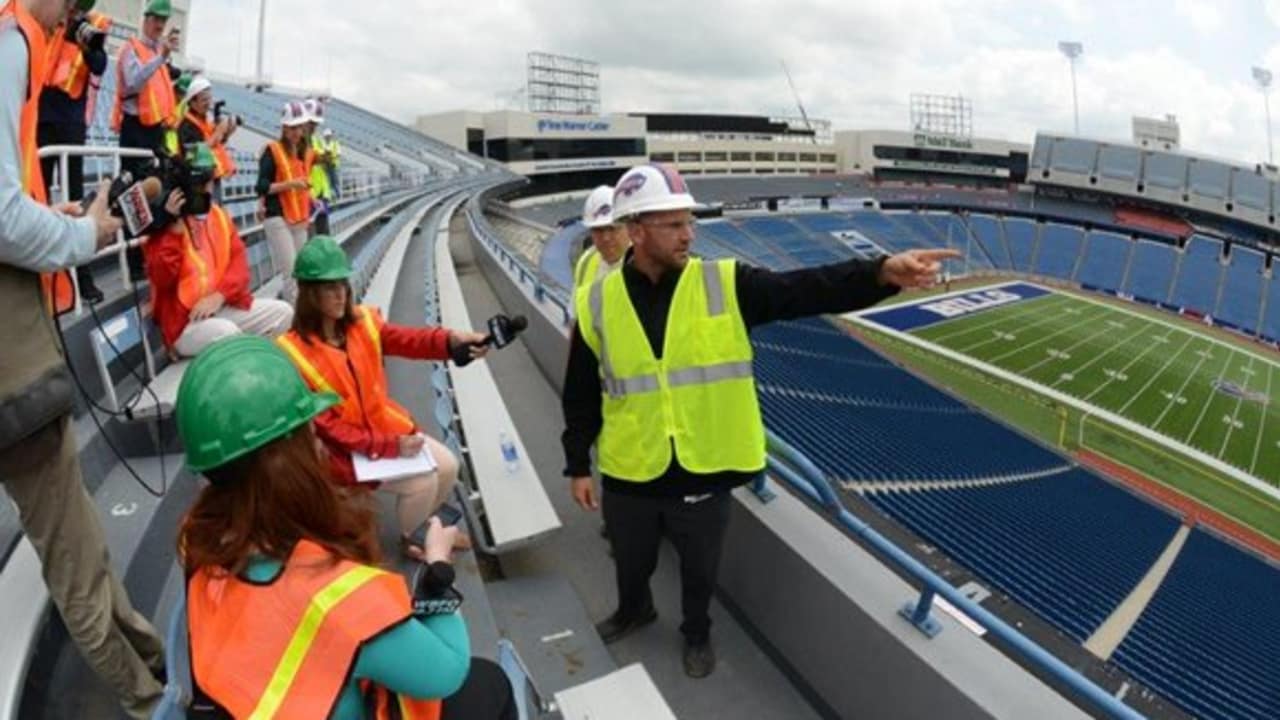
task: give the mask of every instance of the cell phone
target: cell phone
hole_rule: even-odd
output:
[[[443,526],[447,527],[456,525],[462,519],[462,513],[457,507],[446,503],[438,509],[434,516],[439,518]],[[410,542],[417,547],[425,547],[426,539],[426,534],[428,523],[424,523],[415,530],[410,537]]]

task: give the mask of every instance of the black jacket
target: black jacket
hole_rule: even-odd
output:
[[[738,262],[736,270],[736,288],[741,315],[748,330],[764,323],[827,313],[842,313],[870,306],[898,292],[898,287],[879,285],[878,275],[883,259],[870,261],[856,259],[834,264],[786,272],[775,272]],[[590,452],[603,424],[598,360],[575,323],[563,387],[562,404],[566,427],[561,437],[566,459],[565,476],[573,477],[590,474]],[[668,273],[655,284],[633,267],[629,259],[621,268],[629,295],[656,357],[662,356],[667,318],[680,272]],[[681,466],[673,451],[673,462],[660,477],[648,483],[636,483],[603,476],[603,484],[607,490],[629,494],[674,496],[730,489],[753,479],[756,474],[728,471],[704,475],[693,474]]]

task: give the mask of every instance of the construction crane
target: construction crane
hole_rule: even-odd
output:
[[[811,135],[811,139],[814,144],[818,143],[817,136],[809,120],[800,96],[785,61],[780,59],[781,66],[790,88],[794,96],[800,115]]]

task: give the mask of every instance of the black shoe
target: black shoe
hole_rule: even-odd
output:
[[[714,671],[716,664],[716,655],[709,639],[702,643],[696,644],[686,641],[683,654],[683,660],[684,670],[687,676],[694,679],[699,679],[707,677]]]
[[[596,630],[605,644],[610,644],[653,622],[657,619],[656,611],[651,605],[647,610],[643,611],[632,618],[623,618],[616,612],[606,620],[596,624]]]
[[[91,305],[95,305],[103,301],[105,297],[103,292],[91,281],[88,283],[81,282],[79,289],[79,294],[83,302]]]

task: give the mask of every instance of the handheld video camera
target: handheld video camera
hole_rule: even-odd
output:
[[[66,37],[68,41],[74,42],[84,50],[93,51],[103,51],[105,47],[106,33],[94,25],[83,15],[79,15],[70,21],[66,28]]]
[[[223,108],[225,107],[226,100],[219,100],[214,103],[212,110],[215,124],[220,122],[224,116]],[[233,127],[240,127],[243,123],[243,119],[240,115],[234,114],[225,115],[230,119]]]

